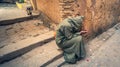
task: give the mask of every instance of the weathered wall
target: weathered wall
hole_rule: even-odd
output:
[[[51,18],[51,21],[52,19],[55,23],[59,23],[61,19],[61,15],[59,5],[59,1],[57,0],[36,0],[37,8],[37,9],[41,11],[49,17]]]
[[[90,35],[91,38],[91,35],[95,35],[93,37],[101,33],[111,27],[115,24],[118,23],[118,18],[120,15],[120,0],[78,0],[80,7],[81,11],[80,9],[81,15],[85,15],[85,20],[84,25],[85,29],[87,29]],[[87,5],[84,5],[85,4]]]
[[[85,20],[84,25],[85,29],[88,30],[88,34],[90,37],[94,37],[99,34],[111,27],[115,24],[119,22],[118,21],[120,21],[120,0],[36,0],[38,10],[40,10],[55,22],[57,23],[61,22],[61,18],[62,20],[64,19],[68,17],[68,16],[72,16],[76,14],[82,15],[85,16]],[[119,20],[118,19],[119,16]]]
[[[78,10],[80,14],[81,15],[85,15],[86,5],[86,0],[79,0],[77,1],[79,5],[79,10]]]
[[[72,11],[71,13],[72,15],[70,16],[75,16],[77,14],[85,16],[85,20],[84,25],[85,29],[88,30],[88,34],[89,36],[87,37],[91,38],[89,37],[94,37],[99,34],[111,27],[115,24],[119,22],[117,21],[120,21],[120,20],[118,20],[119,15],[120,17],[120,0],[60,0],[63,1],[67,1],[69,2],[63,4],[67,4],[65,5],[70,4],[72,5],[72,8],[69,8],[69,12]],[[69,16],[69,14],[67,14],[65,15]],[[69,7],[68,5],[67,7]],[[65,9],[64,10],[65,12]]]

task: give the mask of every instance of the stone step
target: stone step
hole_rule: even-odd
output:
[[[120,34],[120,23],[117,24],[113,27],[109,29],[97,37],[90,41],[86,44],[85,45],[87,55],[85,59],[77,62],[77,64],[72,64],[73,65],[67,64],[67,63],[62,66],[63,67],[79,67],[79,66],[80,64],[81,66],[80,67],[88,67],[90,64],[88,64],[89,60],[95,56],[96,54],[97,53],[101,52],[98,50],[102,49],[100,48],[106,45],[110,45],[105,43],[108,42],[109,43],[110,38],[112,41],[113,38],[111,37],[115,36],[120,37],[118,34],[119,32]],[[60,58],[48,65],[45,67],[58,67],[58,65],[59,65],[65,61],[64,58],[65,57],[62,57]],[[97,60],[98,57],[99,56],[96,56],[97,58],[94,58]],[[82,66],[83,65],[85,64],[85,65],[89,65],[87,66]],[[115,39],[115,41],[120,41],[116,39]],[[104,53],[104,52],[99,55],[100,56],[102,56],[100,55]],[[90,63],[93,63],[94,62],[95,64],[94,60],[93,62]],[[112,48],[115,47],[114,45]],[[113,42],[111,41],[110,41],[111,43]],[[111,57],[108,58],[111,59]],[[120,48],[120,47],[116,47],[119,48]],[[118,48],[117,50],[119,50]],[[108,54],[107,52],[106,54]],[[78,62],[79,64],[78,66]]]
[[[62,52],[57,50],[59,49],[58,48],[56,44],[55,45],[55,41],[52,41],[48,43],[43,46],[37,48],[32,50],[32,51],[29,52],[9,62],[5,63],[1,65],[0,66],[1,67],[57,67],[60,63],[64,62],[64,58],[62,56]],[[111,29],[108,30],[106,34],[107,35],[103,35],[104,33],[97,37],[91,41],[86,45],[86,49],[88,49],[89,49],[89,51],[87,50],[87,53],[88,51],[89,53],[90,51],[92,55],[94,53],[98,50],[95,50],[95,52],[93,51],[91,52],[91,50],[91,49],[98,49],[100,48],[96,46],[98,45],[104,45],[99,42],[104,42],[105,44],[105,41],[103,37],[101,40],[101,37],[108,35],[112,36],[113,35],[114,35],[115,30],[119,29],[118,28],[120,29],[119,25],[115,25],[115,27]],[[86,54],[89,54],[89,56],[92,56],[88,53]],[[105,37],[107,40],[109,39]],[[92,43],[95,42],[96,42],[96,43]],[[97,45],[95,44],[97,43]],[[86,56],[88,57],[88,55]],[[97,47],[94,47],[95,46]]]
[[[21,56],[17,58],[6,63],[0,65],[0,67],[45,67],[52,62],[60,58],[61,56],[62,58],[62,52],[58,50],[58,48],[55,42],[56,41],[52,41],[48,43],[47,43],[44,45],[40,47],[38,47]]]
[[[25,21],[33,19],[39,17],[39,15],[35,15],[31,16],[23,17],[11,19],[3,20],[0,21],[0,26],[13,24],[16,23]]]
[[[28,39],[25,39],[15,43],[11,44],[8,45],[3,47],[3,48],[0,49],[0,64],[5,62],[8,61],[9,61],[17,57],[26,53],[35,48],[39,46],[41,46],[46,43],[52,40],[54,40],[54,36],[53,33],[54,35],[53,31],[49,31],[49,32],[44,33],[46,34],[42,34],[36,37],[32,37]]]
[[[64,58],[65,57],[62,57],[57,60],[46,66],[47,67],[56,67],[61,64],[61,63],[65,61]]]
[[[114,67],[119,67],[120,63],[119,65],[120,59],[119,61],[120,57],[119,58],[120,54],[120,51],[119,53],[120,45],[119,46],[120,39],[119,41],[120,34],[119,36],[120,32],[120,27],[119,30],[115,30],[113,35],[113,32],[111,32],[112,34],[109,40],[108,38],[106,41],[103,41],[104,37],[103,39],[99,38],[98,37],[99,41],[96,41],[96,38],[91,41],[91,42],[93,41],[97,43],[91,43],[88,45],[86,46],[90,46],[86,48],[89,49],[94,49],[94,48],[98,50],[91,51],[93,52],[90,54],[93,54],[88,56],[84,59],[79,61],[78,60],[76,64],[67,64],[67,63],[61,66],[62,67],[96,67],[100,66],[111,67],[109,66],[113,67],[116,66]],[[63,57],[50,64],[45,67],[58,67],[58,65],[62,63],[63,61],[64,63],[64,59]],[[96,45],[102,45],[99,47],[95,47],[93,46],[98,46]],[[104,34],[100,35],[100,37],[104,36],[102,35]],[[88,52],[87,50],[87,54],[89,54]],[[108,35],[107,32],[106,35]],[[99,42],[101,41],[102,43]],[[92,45],[93,44],[95,45]]]

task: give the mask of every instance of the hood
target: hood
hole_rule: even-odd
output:
[[[70,23],[72,27],[73,27],[75,31],[80,31],[82,27],[83,19],[84,21],[84,16],[78,16],[74,18],[70,18]]]

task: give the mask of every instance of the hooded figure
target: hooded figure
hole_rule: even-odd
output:
[[[78,16],[74,18],[68,18],[62,21],[64,22],[60,23],[58,29],[57,30],[56,37],[55,41],[56,39],[56,45],[57,43],[58,47],[60,47],[63,51],[64,58],[67,63],[71,63],[72,64],[77,63],[75,62],[85,57],[85,53],[84,44],[82,38],[81,34],[80,36],[80,32],[82,29],[82,23],[84,19],[84,17],[82,16]]]

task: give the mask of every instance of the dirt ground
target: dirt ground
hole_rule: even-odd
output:
[[[4,47],[6,45],[10,45],[8,44],[19,42],[17,41],[23,40],[27,38],[39,36],[41,34],[45,33],[49,31],[49,29],[45,27],[42,25],[41,26],[42,22],[43,21],[38,20],[40,19],[36,20],[38,19],[35,19],[31,20],[22,22],[9,25],[5,26],[0,26],[0,48]]]

